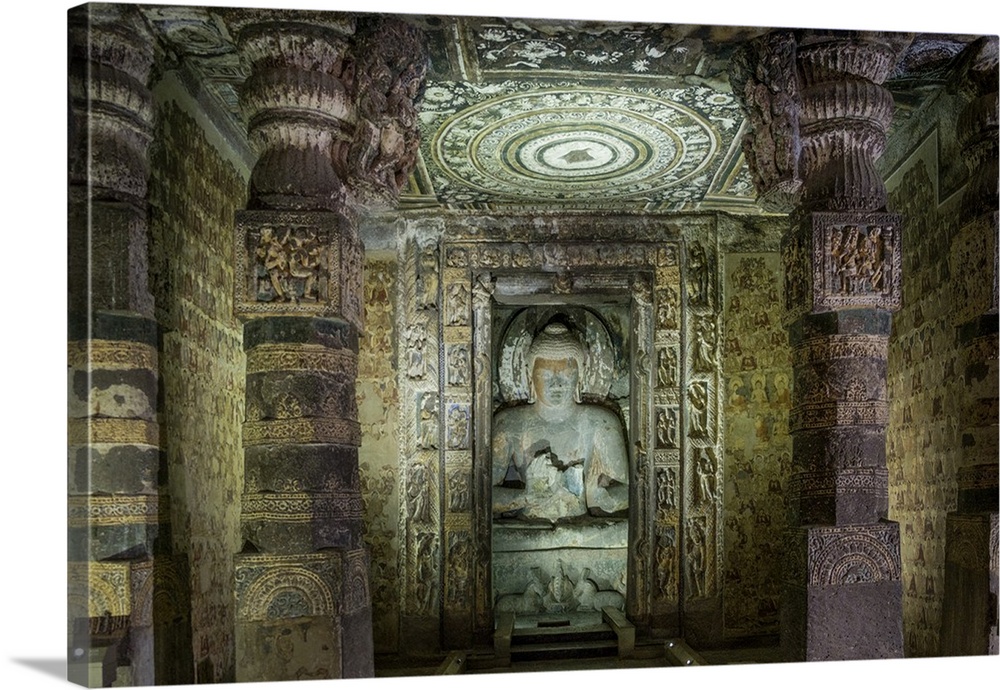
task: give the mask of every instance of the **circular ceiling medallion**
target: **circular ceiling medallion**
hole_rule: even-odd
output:
[[[681,184],[704,171],[718,151],[718,138],[712,125],[695,111],[678,103],[651,95],[596,89],[557,89],[508,95],[481,102],[454,114],[439,127],[430,146],[437,166],[455,182],[475,192],[525,200],[596,200],[613,198],[688,199],[691,193]]]

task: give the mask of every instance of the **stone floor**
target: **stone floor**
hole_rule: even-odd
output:
[[[468,674],[481,674],[619,669],[674,667],[663,651],[662,643],[641,645],[637,647],[635,658],[621,659],[614,657],[587,659],[565,659],[512,662],[510,666],[490,667],[486,661],[489,652],[483,651],[477,664],[475,654],[470,654]],[[782,662],[779,646],[703,651],[698,652],[708,665],[778,663]],[[386,657],[375,661],[375,676],[388,678],[395,677],[437,675],[443,659],[403,659]]]

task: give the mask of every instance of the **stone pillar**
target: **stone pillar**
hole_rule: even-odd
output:
[[[971,172],[962,200],[960,228],[951,246],[951,273],[956,281],[954,321],[962,354],[965,390],[962,408],[962,453],[957,475],[958,491],[957,511],[947,514],[945,553],[945,585],[941,639],[942,655],[998,654],[998,428],[998,322],[997,311],[998,163],[998,74],[996,38],[980,40],[968,48],[959,67],[958,86],[968,103],[958,119],[958,137]]]
[[[131,665],[131,676],[118,681],[146,685],[154,682],[151,575],[154,555],[169,549],[166,498],[157,419],[158,335],[148,283],[147,236],[148,147],[152,137],[152,103],[146,83],[153,61],[153,42],[136,10],[122,5],[86,5],[69,11],[70,95],[68,320],[69,628],[70,680],[85,685],[110,685],[121,668]]]
[[[266,681],[374,675],[368,549],[364,543],[358,461],[361,436],[355,395],[362,316],[363,251],[356,220],[367,205],[393,202],[413,163],[404,161],[416,138],[413,97],[419,92],[426,67],[418,33],[395,19],[361,19],[334,13],[248,10],[228,14],[250,75],[241,92],[250,140],[260,155],[251,175],[248,209],[236,214],[236,310],[244,325],[244,347],[247,353],[246,418],[243,430],[245,477],[241,522],[244,550],[235,557],[237,681]]]
[[[885,449],[887,414],[886,364],[892,312],[900,305],[900,216],[885,212],[886,192],[874,164],[882,152],[893,109],[892,95],[881,85],[894,65],[905,36],[776,32],[749,43],[734,59],[733,90],[744,99],[752,129],[744,148],[762,198],[773,207],[792,207],[792,225],[781,245],[786,274],[786,319],[793,353],[794,385],[789,425],[793,441],[793,474],[789,483],[789,523],[781,617],[782,645],[788,660],[858,659],[902,656],[902,602],[899,525],[888,520],[888,478]]]

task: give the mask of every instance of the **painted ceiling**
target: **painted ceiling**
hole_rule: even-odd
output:
[[[424,29],[430,43],[431,67],[420,111],[421,149],[417,167],[401,197],[402,208],[424,208],[569,210],[573,209],[759,212],[741,148],[745,124],[739,105],[731,92],[726,71],[731,54],[742,41],[767,31],[760,28],[411,16],[406,18]],[[237,139],[245,132],[238,105],[238,87],[246,77],[222,13],[213,8],[151,6],[142,9],[168,57],[168,68],[176,68],[200,100],[217,113],[224,130]],[[940,88],[948,65],[972,37],[918,34],[888,84],[897,102],[897,123],[913,111],[931,88]]]

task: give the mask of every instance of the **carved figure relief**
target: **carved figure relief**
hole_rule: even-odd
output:
[[[461,344],[459,345],[449,345],[447,353],[447,375],[448,385],[455,386],[463,386],[468,384],[469,380],[469,350],[467,345]]]
[[[709,448],[701,448],[697,451],[697,459],[695,465],[697,480],[695,490],[696,504],[709,504],[714,501],[716,493],[716,464],[713,451]]]
[[[677,385],[677,352],[672,348],[662,348],[658,351],[657,360],[657,385],[662,388],[670,388]]]
[[[708,386],[706,382],[697,381],[690,384],[688,391],[688,397],[690,408],[690,436],[697,438],[705,438],[708,434],[709,415],[708,410],[709,405]]]
[[[708,253],[700,242],[695,241],[688,244],[687,267],[687,281],[686,281],[689,304],[700,306],[708,306],[710,297],[709,292],[710,284],[713,271]]]
[[[434,449],[438,448],[439,428],[439,401],[437,393],[423,393],[420,399],[418,434],[418,447],[422,449]]]
[[[658,536],[656,552],[656,570],[657,584],[660,595],[664,597],[670,597],[676,589],[676,579],[675,575],[676,565],[676,530],[672,527],[657,529]]]
[[[884,287],[884,262],[885,250],[882,237],[882,228],[875,226],[847,226],[841,230],[839,238],[836,233],[831,233],[830,259],[837,278],[835,285],[838,292],[847,295],[863,292],[881,292]]]
[[[678,448],[678,409],[671,407],[667,408],[658,408],[656,414],[656,435],[658,448]]]
[[[424,353],[427,337],[425,323],[411,322],[404,327],[402,334],[405,351],[404,369],[408,378],[413,379],[422,379],[426,375],[427,369]]]
[[[686,556],[687,586],[688,598],[702,598],[706,596],[706,557],[707,553],[705,518],[700,517],[687,520],[686,539]]]
[[[421,250],[418,261],[416,284],[416,299],[418,307],[422,309],[436,309],[438,305],[438,291],[439,287],[438,270],[438,253],[436,247]]]
[[[532,341],[527,353],[526,364],[529,381],[529,404],[502,409],[494,419],[492,484],[495,516],[557,520],[583,515],[616,515],[624,513],[628,506],[628,457],[622,423],[608,408],[580,402],[580,380],[586,355],[580,339],[563,321],[553,318]]]
[[[679,326],[679,321],[678,317],[679,309],[679,297],[677,291],[670,287],[665,287],[657,291],[656,324],[658,329],[663,330],[677,330]]]
[[[693,366],[696,372],[712,372],[716,366],[715,358],[716,340],[716,331],[714,322],[709,316],[695,320],[693,339]]]
[[[447,325],[454,326],[464,326],[469,324],[469,287],[464,283],[452,283],[447,287],[446,305]]]
[[[469,470],[461,469],[453,469],[448,473],[449,509],[452,512],[467,512],[470,508],[470,491],[468,475]]]
[[[430,487],[428,479],[426,466],[422,463],[417,463],[410,467],[406,492],[407,507],[411,521],[415,523],[425,523],[429,521]]]
[[[522,613],[565,613],[575,611],[598,611],[607,606],[624,611],[624,596],[621,591],[625,572],[620,572],[608,588],[602,588],[589,567],[584,567],[574,576],[561,559],[557,559],[554,570],[550,576],[541,566],[530,567],[528,583],[523,592],[498,595],[495,604],[495,611]]]
[[[673,468],[659,468],[656,473],[657,477],[657,502],[660,510],[664,512],[676,508],[677,477],[676,472]]]
[[[470,413],[467,405],[451,404],[448,410],[447,447],[450,450],[460,450],[469,448],[470,424]]]
[[[327,251],[314,230],[304,229],[286,229],[283,234],[272,227],[266,226],[262,229],[256,250],[257,301],[318,302],[325,300],[327,295],[328,261]]]
[[[448,585],[448,599],[450,603],[460,608],[466,608],[469,602],[469,591],[471,552],[471,534],[467,531],[460,531],[449,535],[448,561],[451,566]]]
[[[415,604],[416,612],[420,614],[429,614],[433,607],[435,588],[434,565],[437,561],[438,548],[436,535],[429,533],[419,533],[416,537],[415,569],[414,585]]]

